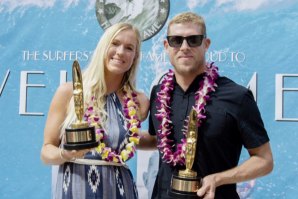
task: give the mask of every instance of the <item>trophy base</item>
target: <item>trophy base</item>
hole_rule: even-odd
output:
[[[172,190],[168,190],[168,196],[174,199],[199,199],[201,198],[197,195],[196,191],[195,193],[191,192],[181,192],[171,189]]]
[[[65,150],[79,150],[92,148],[97,147],[99,143],[96,141],[95,128],[95,127],[91,126],[93,127],[88,127],[69,129],[65,129],[66,137],[66,143],[63,145]]]
[[[84,149],[93,148],[98,146],[98,142],[93,142],[95,143],[84,143],[70,144],[66,144],[62,145],[64,146],[64,149],[69,150],[80,150]]]
[[[173,174],[172,178],[171,187],[169,191],[168,189],[168,194],[171,198],[184,199],[196,199],[200,198],[197,196],[197,191],[201,186],[201,178],[196,176],[197,177],[182,177],[178,175]]]

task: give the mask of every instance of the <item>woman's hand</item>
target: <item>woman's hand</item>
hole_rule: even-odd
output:
[[[62,160],[67,161],[71,161],[77,159],[84,158],[85,154],[90,151],[90,149],[78,150],[67,150],[60,148],[60,156]]]

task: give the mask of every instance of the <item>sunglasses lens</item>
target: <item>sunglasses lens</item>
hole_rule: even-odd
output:
[[[201,45],[203,39],[203,35],[195,35],[187,37],[186,38],[187,42],[190,47],[196,47]]]
[[[171,47],[180,47],[182,45],[183,41],[183,37],[181,36],[168,36],[167,38],[168,42]]]

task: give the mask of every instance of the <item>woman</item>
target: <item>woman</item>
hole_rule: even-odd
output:
[[[73,100],[73,87],[72,83],[67,83],[60,86],[54,96],[49,110],[44,132],[44,143],[41,152],[41,159],[46,164],[55,165],[59,165],[59,169],[56,183],[53,188],[54,198],[109,198],[113,199],[124,198],[138,198],[136,189],[131,172],[125,165],[125,161],[129,160],[133,155],[139,138],[138,134],[141,121],[145,120],[147,116],[149,104],[148,98],[142,93],[136,91],[135,84],[135,78],[140,56],[140,46],[141,44],[140,35],[137,29],[131,25],[126,23],[120,23],[112,26],[105,31],[95,50],[89,65],[83,73],[83,77],[85,110],[84,119],[91,125],[96,127],[97,138],[99,141],[99,146],[93,149],[75,150],[67,150],[63,149],[65,128],[68,128],[72,122],[76,119],[76,115]]]

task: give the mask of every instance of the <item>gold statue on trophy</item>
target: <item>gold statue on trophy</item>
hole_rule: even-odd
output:
[[[89,126],[87,122],[83,121],[84,111],[84,101],[83,84],[81,70],[78,61],[75,60],[73,64],[72,70],[73,86],[73,96],[75,109],[75,113],[77,118],[77,120],[69,126],[71,127],[65,129],[66,137],[66,143],[64,144],[64,148],[68,150],[77,150],[90,148],[98,146],[98,142],[96,140],[95,127],[93,126]]]
[[[197,134],[195,130],[193,129],[189,129],[187,133],[188,133],[186,141],[185,161],[186,170],[179,171],[179,176],[190,177],[195,177],[197,174],[197,172],[193,171],[192,168],[194,162],[196,150],[197,138]],[[197,120],[190,119],[190,122],[194,122]],[[188,126],[190,127],[197,126],[194,124],[190,125]],[[191,116],[195,116],[197,114],[191,114]]]
[[[194,162],[198,137],[197,116],[195,109],[192,109],[190,113],[189,118],[188,129],[186,135],[185,161],[186,170],[180,170],[177,175],[173,175],[172,178],[171,190],[167,193],[174,198],[199,198],[197,197],[196,192],[201,185],[201,178],[197,176],[197,172],[192,170],[192,169]]]
[[[71,124],[72,128],[88,127],[88,126],[87,122],[83,121],[84,109],[84,101],[83,90],[82,77],[80,67],[77,61],[74,61],[72,70],[73,78],[73,97],[74,101],[75,111],[77,117],[77,121],[75,123]]]

